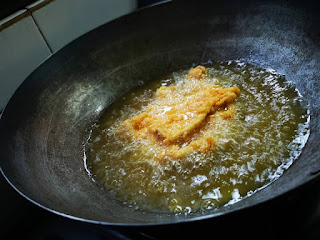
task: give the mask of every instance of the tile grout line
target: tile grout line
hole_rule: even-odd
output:
[[[53,51],[48,42],[41,29],[33,16],[32,12],[28,9],[26,9],[29,13],[30,11],[30,15],[37,28],[39,31],[39,32],[48,48],[51,54],[53,54]]]

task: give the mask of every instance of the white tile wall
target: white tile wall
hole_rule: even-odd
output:
[[[40,64],[51,55],[51,54],[35,23],[30,15],[29,15],[18,22],[0,31],[0,111],[5,106],[9,99],[16,89],[29,74]],[[6,23],[6,20],[2,20],[0,25]],[[25,11],[20,11],[18,15],[24,12]],[[7,19],[8,20],[12,19],[14,16]]]
[[[51,55],[51,51],[56,52],[68,43],[85,33],[103,24],[120,16],[134,11],[137,7],[137,0],[56,0],[36,10],[38,3],[48,2],[45,0],[40,0],[7,18],[0,21],[0,26],[20,15],[28,11],[29,15],[18,22],[1,31],[0,32],[0,111],[2,110],[16,89],[28,75],[46,59]]]
[[[103,24],[120,16],[131,12],[137,8],[137,0],[56,0],[43,7],[31,13],[33,16],[51,49],[55,52],[73,40],[85,33]]]

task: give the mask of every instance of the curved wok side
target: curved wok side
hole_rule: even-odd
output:
[[[318,95],[320,88],[320,66],[317,62],[320,58],[320,31],[317,27],[320,21],[313,8],[299,9],[299,3],[252,1],[231,1],[226,3],[219,1],[184,3],[175,1],[142,10],[116,20],[98,28],[81,37],[64,48],[50,58],[28,77],[16,92],[3,112],[0,123],[0,167],[8,181],[23,195],[38,205],[56,213],[72,218],[101,224],[122,225],[151,225],[190,221],[219,216],[255,205],[275,198],[319,176],[320,162],[320,152],[318,147],[320,140],[320,102]],[[173,215],[165,213],[138,211],[121,205],[115,198],[98,187],[96,183],[90,180],[84,166],[83,157],[84,144],[89,133],[89,127],[93,124],[104,108],[140,81],[147,81],[184,66],[211,61],[224,61],[230,59],[241,59],[266,68],[270,67],[281,73],[285,74],[287,79],[293,81],[309,102],[311,117],[311,130],[309,139],[302,154],[282,177],[257,193],[239,202],[217,210],[188,215]]]

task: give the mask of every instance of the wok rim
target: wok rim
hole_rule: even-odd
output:
[[[250,209],[270,202],[275,201],[279,198],[284,196],[300,188],[309,183],[314,181],[320,177],[320,170],[315,172],[306,182],[301,183],[297,185],[293,188],[287,190],[282,193],[272,197],[266,200],[254,202],[244,206],[239,206],[236,208],[227,209],[226,211],[218,212],[210,214],[205,214],[201,216],[191,217],[189,218],[163,222],[144,223],[125,222],[111,222],[94,220],[76,216],[69,214],[64,213],[46,206],[29,197],[17,188],[10,180],[5,174],[1,166],[0,167],[0,171],[2,175],[12,188],[17,192],[25,199],[37,206],[43,209],[59,216],[65,217],[69,219],[78,221],[86,223],[108,226],[131,227],[145,227],[162,226],[187,223],[196,222],[203,220],[215,219],[221,216],[227,216],[236,213],[245,211],[246,209]],[[260,191],[266,188],[272,184],[277,179],[273,181],[256,190],[256,191]],[[240,202],[244,199],[250,197],[251,196],[246,196],[239,201],[233,204]],[[226,207],[227,206],[223,206],[219,209]],[[172,217],[176,214],[172,213]],[[1,120],[2,114],[0,117],[0,122]],[[294,162],[299,158],[298,157]]]
[[[69,219],[78,221],[86,223],[108,226],[131,227],[142,227],[163,226],[170,225],[187,223],[211,219],[215,219],[219,217],[230,215],[238,212],[242,212],[248,209],[251,209],[257,206],[260,206],[269,202],[274,201],[281,197],[290,193],[312,181],[320,177],[320,170],[317,170],[314,172],[309,173],[309,178],[304,181],[296,185],[292,188],[288,188],[281,193],[273,196],[265,200],[260,200],[250,204],[246,205],[241,205],[234,208],[227,209],[224,211],[206,214],[199,216],[175,220],[175,219],[171,217],[172,221],[154,222],[147,223],[143,222],[111,222],[94,220],[86,218],[74,216],[75,215],[68,214],[58,210],[55,210],[38,202],[25,194],[17,187],[13,184],[0,165],[0,171],[3,177],[16,192],[25,199],[44,210],[48,211],[59,216],[65,217]],[[26,80],[45,63],[55,56],[68,46],[72,44],[80,38],[88,34],[98,28],[94,28],[88,32],[69,43],[58,51],[53,54],[40,63],[24,80],[20,86],[16,90],[10,98],[2,110],[0,114],[0,122],[6,114],[6,110],[15,96],[17,91],[21,86],[25,80]],[[156,7],[160,5],[172,3],[172,0],[164,0],[160,2],[137,10],[136,10],[131,13],[119,17],[122,18],[150,8]],[[257,191],[261,191],[269,186],[275,181],[271,181],[271,182],[256,190]],[[293,162],[292,165],[300,158],[300,154]],[[313,130],[309,127],[309,134],[310,136]],[[120,18],[117,18],[109,22],[117,21]],[[239,201],[241,201],[246,198],[251,196],[246,196]],[[308,144],[309,140],[309,136],[308,138],[305,144]],[[310,119],[313,117],[309,114]],[[172,213],[172,217],[176,214]],[[304,146],[302,151],[304,151],[305,146]],[[220,209],[225,207],[223,205]],[[2,127],[0,124],[0,130]]]

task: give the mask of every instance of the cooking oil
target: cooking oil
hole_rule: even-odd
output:
[[[310,118],[307,103],[292,82],[288,81],[285,76],[271,69],[265,69],[240,61],[228,61],[228,62],[209,64],[207,81],[225,88],[235,86],[242,92],[235,102],[237,111],[233,119],[215,127],[216,150],[202,154],[195,152],[181,159],[168,159],[160,162],[153,156],[152,152],[142,148],[139,142],[122,138],[117,134],[117,130],[123,121],[133,117],[144,111],[154,101],[156,89],[162,86],[169,86],[178,85],[184,82],[189,69],[174,72],[162,78],[146,83],[127,93],[107,108],[93,127],[90,137],[86,145],[86,163],[93,179],[107,191],[113,194],[127,206],[150,211],[166,211],[178,214],[187,214],[208,209],[216,209],[236,202],[253,194],[257,191],[279,178],[284,172],[300,154],[309,134],[309,122]]]

